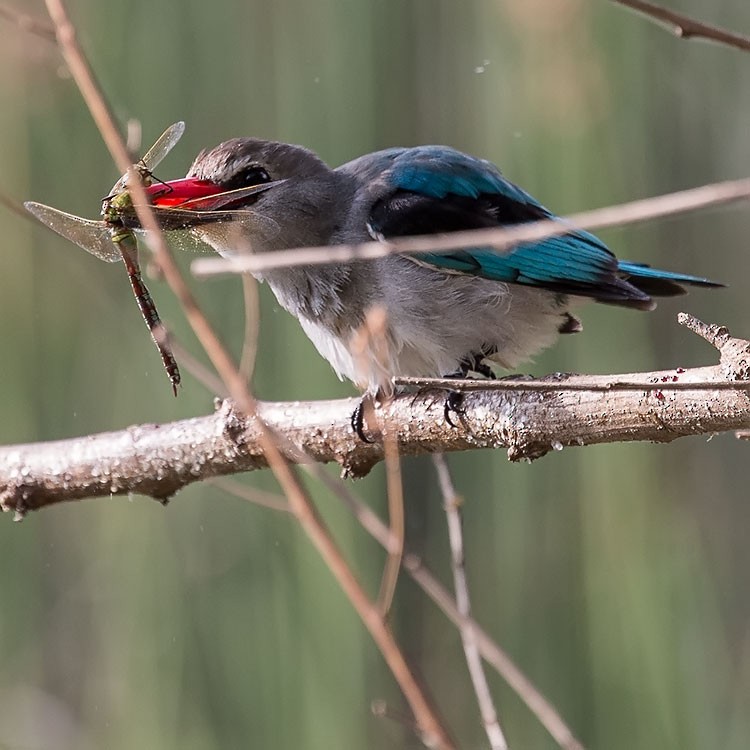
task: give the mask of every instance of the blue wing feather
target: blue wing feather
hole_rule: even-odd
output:
[[[612,273],[613,259],[609,253],[602,253],[588,244],[568,237],[558,237],[531,244],[520,245],[506,254],[500,254],[489,248],[471,249],[446,255],[427,253],[419,255],[420,259],[438,268],[478,275],[491,280],[539,285],[554,284],[564,281],[586,284],[595,284],[604,276]]]
[[[438,199],[453,195],[475,198],[482,194],[501,194],[512,200],[542,209],[550,217],[549,212],[530,195],[517,186],[505,179],[495,165],[488,161],[476,158],[450,148],[439,146],[423,146],[404,150],[395,159],[390,170],[389,179],[394,188],[416,192]]]
[[[392,192],[373,206],[370,224],[377,233],[388,237],[515,224],[556,217],[529,194],[504,178],[493,164],[441,145],[387,151],[388,168],[382,177]],[[573,230],[567,234],[517,246],[506,253],[498,253],[489,248],[473,248],[446,254],[423,253],[418,259],[438,269],[475,275],[492,280],[537,286],[557,292],[589,296],[602,301],[649,309],[653,306],[649,294],[666,295],[685,292],[679,284],[716,285],[706,279],[663,271],[632,263],[619,263],[604,243],[587,231]]]

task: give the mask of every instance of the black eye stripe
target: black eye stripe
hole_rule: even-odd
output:
[[[223,183],[223,187],[230,190],[261,184],[271,181],[271,179],[267,171],[263,167],[257,166],[250,166],[236,173]]]

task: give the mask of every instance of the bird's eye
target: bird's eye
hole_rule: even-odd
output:
[[[268,173],[263,167],[257,166],[250,166],[238,172],[223,183],[223,187],[228,190],[233,190],[269,182],[271,179]]]

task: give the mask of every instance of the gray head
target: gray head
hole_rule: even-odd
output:
[[[203,149],[195,159],[186,176],[213,181],[221,185],[237,188],[256,183],[277,180],[299,178],[307,179],[325,175],[332,170],[313,152],[301,146],[247,137],[229,139],[211,149]]]
[[[217,210],[208,209],[197,221],[189,221],[190,231],[225,256],[244,251],[264,252],[304,246],[332,244],[346,219],[356,184],[352,176],[334,171],[312,152],[300,146],[251,138],[235,138],[198,154],[185,179],[148,188],[158,193],[169,187],[173,198],[177,195],[187,201],[207,199],[210,203],[213,194],[222,198]],[[334,320],[342,313],[341,291],[351,271],[345,263],[326,266],[278,268],[255,276],[267,280],[281,305],[297,316],[302,315],[321,321]],[[249,189],[257,185],[259,190],[227,202],[226,191]]]
[[[241,234],[258,250],[272,250],[312,244],[326,244],[335,230],[339,202],[345,195],[346,180],[332,170],[314,153],[300,146],[252,138],[236,138],[224,142],[212,149],[201,151],[189,170],[186,177],[213,182],[223,190],[233,190],[256,185],[279,182],[232,207],[246,214],[241,223]],[[235,241],[230,242],[226,225],[207,224],[199,229],[206,241],[221,252],[229,252],[236,241],[239,227],[235,227]]]

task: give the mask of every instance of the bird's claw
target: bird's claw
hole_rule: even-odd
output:
[[[369,396],[363,396],[358,403],[350,418],[350,422],[352,429],[362,442],[369,444],[375,443],[374,439],[366,434],[365,430],[366,428],[365,412],[367,407],[366,401]]]
[[[451,414],[456,414],[461,420],[465,415],[465,410],[463,407],[464,395],[461,391],[450,390],[447,395],[444,402],[444,418],[447,424],[454,428],[460,427],[451,419]]]

